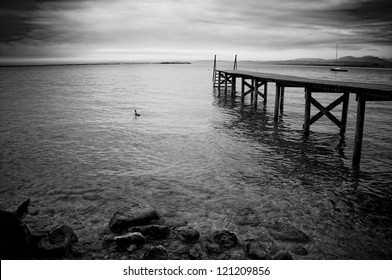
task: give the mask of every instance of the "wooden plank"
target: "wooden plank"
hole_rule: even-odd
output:
[[[362,83],[354,82],[334,81],[318,79],[314,79],[294,76],[248,71],[236,70],[223,70],[225,72],[248,78],[255,78],[269,82],[279,83],[287,87],[306,87],[312,90],[312,92],[322,91],[335,92],[345,92],[366,94],[368,99],[373,96],[385,100],[392,100],[392,85],[386,84]]]

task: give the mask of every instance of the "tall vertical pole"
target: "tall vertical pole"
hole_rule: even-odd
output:
[[[233,66],[233,70],[237,70],[237,55],[235,55],[234,65]]]
[[[342,106],[341,124],[340,131],[340,135],[342,136],[344,135],[346,131],[347,117],[348,113],[349,95],[350,95],[349,92],[344,92],[344,98]]]
[[[214,55],[214,59],[213,72],[213,76],[212,78],[213,82],[213,86],[215,89],[215,85],[216,73],[215,75],[216,67],[216,55]]]
[[[267,104],[267,81],[265,81],[264,86],[264,108]]]
[[[274,120],[277,121],[278,121],[279,113],[280,94],[280,85],[278,84],[276,84],[276,88],[275,103]]]
[[[361,158],[362,144],[363,137],[364,123],[365,114],[366,100],[366,95],[358,94],[357,97],[358,97],[357,110],[356,128],[355,135],[354,146],[353,161],[352,163],[353,167],[359,168]]]
[[[305,110],[304,129],[304,134],[307,135],[309,134],[310,128],[310,123],[311,105],[311,90],[308,88],[306,88],[305,91]]]

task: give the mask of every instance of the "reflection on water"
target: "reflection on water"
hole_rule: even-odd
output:
[[[307,233],[312,239],[306,246],[310,259],[375,258],[392,258],[392,186],[391,126],[380,120],[391,119],[390,103],[371,103],[367,109],[362,170],[356,171],[351,168],[356,103],[353,96],[350,102],[347,132],[343,146],[337,128],[326,119],[321,119],[311,127],[311,134],[306,138],[302,132],[304,100],[302,89],[287,89],[284,112],[277,124],[273,120],[274,91],[271,83],[267,108],[252,109],[247,99],[244,105],[238,100],[212,91],[210,65],[197,63],[190,65],[135,65],[51,67],[0,69],[1,87],[0,122],[0,195],[2,205],[8,205],[25,196],[32,198],[32,211],[25,221],[34,229],[48,228],[61,223],[72,225],[81,240],[90,240],[105,228],[114,210],[135,198],[147,200],[167,221],[185,221],[205,234],[217,229],[226,228],[235,232],[242,241],[251,236],[264,234],[265,226],[275,221],[288,222]],[[266,69],[284,74],[288,71],[298,71],[297,75],[328,75],[321,69],[291,69],[276,66]],[[364,72],[353,70],[350,79],[364,78]],[[388,82],[391,74],[378,74],[380,82]],[[337,96],[321,96],[321,103],[328,103]],[[373,80],[377,77],[371,70],[366,77]],[[135,108],[142,116],[134,118]],[[250,69],[262,66],[249,64]]]

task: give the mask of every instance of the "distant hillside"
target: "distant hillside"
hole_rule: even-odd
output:
[[[382,59],[378,57],[372,56],[355,57],[351,56],[346,56],[338,59],[337,63],[332,59],[310,58],[301,58],[290,60],[269,61],[269,63],[278,64],[283,64],[306,65],[316,65],[335,66],[339,66],[370,67],[385,67],[392,68],[392,59],[386,60],[388,59]]]

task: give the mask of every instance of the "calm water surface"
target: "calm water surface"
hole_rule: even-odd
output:
[[[351,169],[356,109],[355,95],[351,96],[345,146],[337,149],[339,142],[338,128],[324,117],[311,127],[310,137],[304,137],[302,129],[304,110],[304,94],[302,89],[286,89],[284,113],[277,124],[273,122],[274,84],[269,84],[268,104],[264,110],[261,103],[257,111],[252,109],[247,99],[243,106],[239,99],[226,98],[212,89],[211,63],[200,63],[188,65],[126,65],[0,68],[0,201],[3,208],[19,202],[24,197],[31,197],[31,214],[25,220],[32,229],[45,229],[64,223],[72,226],[82,241],[93,239],[105,227],[116,208],[127,204],[134,198],[146,200],[168,221],[185,221],[205,234],[224,228],[234,231],[242,240],[252,236],[263,234],[264,225],[276,220],[293,224],[311,236],[311,242],[305,245],[309,252],[308,259],[392,258],[392,102],[369,102],[367,107],[361,171]],[[331,73],[328,67],[271,66],[254,63],[239,63],[239,69],[329,79],[392,84],[392,69],[351,69],[346,73]],[[335,99],[337,95],[320,94],[315,97],[326,106]],[[252,213],[253,221],[250,225],[243,222],[243,213]],[[219,68],[230,69],[232,64],[219,63]],[[135,108],[142,116],[134,118]],[[340,116],[339,107],[333,111]],[[280,244],[289,248],[292,244]]]

